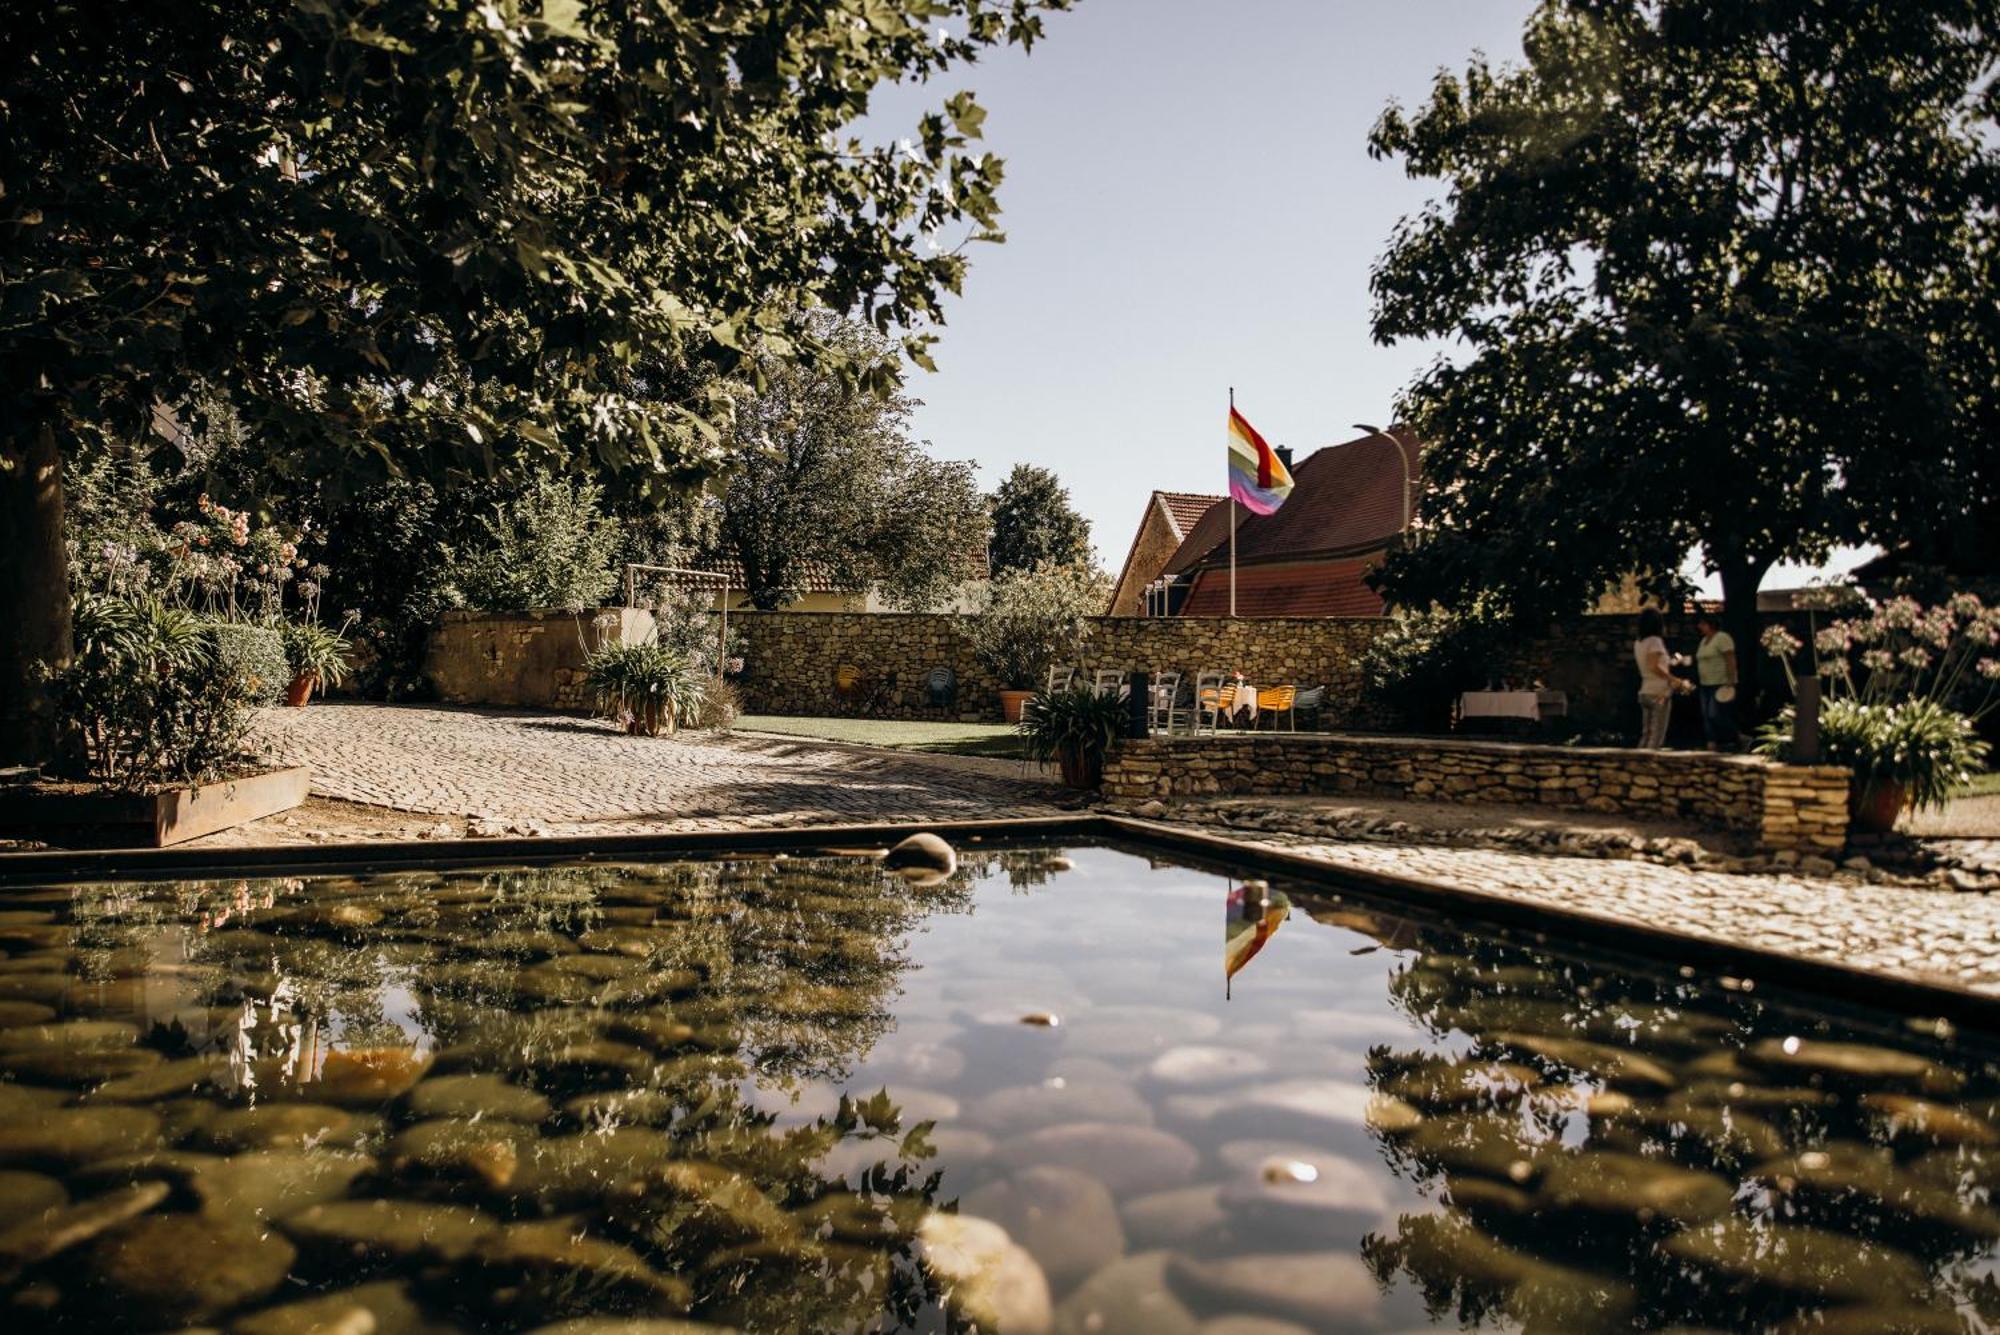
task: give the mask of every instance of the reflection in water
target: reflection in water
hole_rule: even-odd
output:
[[[1230,1316],[1242,1331],[1522,1330],[1979,1331],[2000,1318],[1994,1275],[2000,1146],[1993,1067],[1938,1026],[1863,1030],[1788,1008],[1745,985],[1636,975],[1333,901],[1088,850],[975,853],[943,884],[915,889],[857,857],[28,890],[0,897],[0,1294],[6,1329],[519,1330],[578,1316],[672,1316],[755,1331],[989,1330],[1194,1335]],[[1256,983],[1226,1003],[1212,991],[1216,892],[1230,895],[1225,979],[1257,959]]]
[[[1284,894],[1271,891],[1267,883],[1257,880],[1247,880],[1228,888],[1225,901],[1225,1000],[1229,999],[1234,977],[1261,951],[1290,913],[1290,901]]]

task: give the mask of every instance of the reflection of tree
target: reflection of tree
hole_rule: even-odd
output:
[[[642,1308],[661,1292],[618,1268],[635,1264],[690,1282],[696,1315],[753,1330],[874,1329],[888,1317],[911,1325],[938,1297],[914,1259],[911,1239],[939,1187],[926,1125],[909,1126],[887,1093],[849,1101],[807,1125],[782,1128],[748,1099],[745,1079],[840,1079],[886,1028],[911,930],[930,911],[969,911],[971,869],[921,890],[858,860],[777,860],[257,883],[79,893],[70,911],[83,969],[139,971],[133,950],[173,938],[176,976],[198,979],[197,1007],[216,1022],[207,1035],[163,1034],[155,1043],[177,1055],[226,1055],[237,1076],[208,1090],[221,1102],[300,1098],[383,1114],[382,1175],[364,1188],[388,1197],[460,1201],[515,1219],[559,1215],[564,1228],[518,1238],[519,1248],[566,1247],[582,1260],[472,1258],[427,1272],[418,1288],[426,1302],[480,1324],[532,1325],[564,1316]],[[496,1116],[406,1140],[416,1115],[403,1096],[429,1060],[429,1076],[488,1076],[541,1093],[552,1112],[530,1127]],[[613,1249],[589,1254],[573,1235]]]
[[[1498,1319],[1534,1330],[1627,1329],[1634,1309],[1655,1325],[1755,1325],[1866,1298],[1951,1305],[1979,1296],[1964,1268],[2000,1241],[2000,1214],[1986,1208],[1980,1183],[2000,1173],[1999,1135],[1978,1107],[1913,1099],[1959,1083],[1955,1072],[1911,1058],[1894,1039],[1841,1053],[1848,1069],[1782,1066],[1785,1036],[1824,1037],[1829,1026],[1693,982],[1608,975],[1515,946],[1433,933],[1389,982],[1390,1000],[1436,1040],[1437,1051],[1371,1050],[1366,1061],[1370,1086],[1423,1112],[1415,1128],[1383,1140],[1386,1161],[1445,1207],[1443,1214],[1405,1215],[1395,1231],[1367,1238],[1363,1252],[1385,1282],[1401,1273],[1415,1284],[1433,1315],[1474,1326]],[[1921,1293],[1868,1285],[1904,1266],[1926,1277]]]
[[[1005,877],[1011,889],[1017,892],[1026,893],[1050,883],[1068,864],[1068,859],[1059,848],[1027,848],[984,851],[961,856],[961,863],[981,878],[992,878],[996,872]]]

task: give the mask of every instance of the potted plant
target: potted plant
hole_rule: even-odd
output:
[[[680,724],[695,722],[701,710],[708,683],[702,673],[678,652],[655,641],[634,645],[610,645],[595,653],[586,661],[586,681],[602,711],[618,720],[629,734],[651,736],[673,733]]]
[[[1863,832],[1888,832],[1905,809],[1942,807],[1971,773],[1983,767],[1989,750],[1974,728],[2000,697],[2000,609],[1987,609],[1971,594],[1960,594],[1930,609],[1901,596],[1812,633],[1812,672],[1821,679],[1823,695],[1819,726],[1823,759],[1851,770],[1850,827]],[[1762,637],[1763,648],[1784,666],[1789,683],[1797,687],[1794,659],[1806,646],[1782,626],[1772,626]],[[1796,711],[1789,706],[1759,733],[1758,752],[1778,757],[1788,754]]]
[[[1102,610],[1106,597],[1103,577],[1088,566],[1042,566],[1030,571],[1009,571],[990,583],[985,608],[970,621],[969,636],[975,659],[999,682],[1003,718],[1009,723],[1021,723],[1024,705],[1043,683],[1050,665],[1077,659],[1085,639],[1089,617]]]
[[[285,623],[281,630],[285,653],[292,676],[284,701],[292,708],[304,708],[316,688],[339,685],[345,679],[349,666],[349,642],[341,632],[312,622]]]
[[[1114,694],[1100,694],[1084,686],[1063,691],[1034,693],[1023,711],[1019,726],[1029,757],[1044,765],[1052,759],[1058,764],[1064,783],[1077,788],[1096,788],[1101,781],[1104,756],[1125,727],[1127,705]]]

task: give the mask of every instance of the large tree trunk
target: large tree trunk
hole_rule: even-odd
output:
[[[42,677],[42,666],[66,667],[72,652],[72,630],[64,541],[64,497],[61,462],[53,428],[45,424],[0,459],[0,562],[0,686],[0,764],[47,763],[56,758],[57,725]]]

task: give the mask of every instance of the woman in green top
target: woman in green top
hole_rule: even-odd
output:
[[[1734,641],[1712,615],[1703,615],[1696,620],[1701,639],[1695,655],[1701,719],[1710,750],[1735,749],[1739,742],[1739,733],[1735,722],[1734,707],[1738,678],[1738,660]]]

